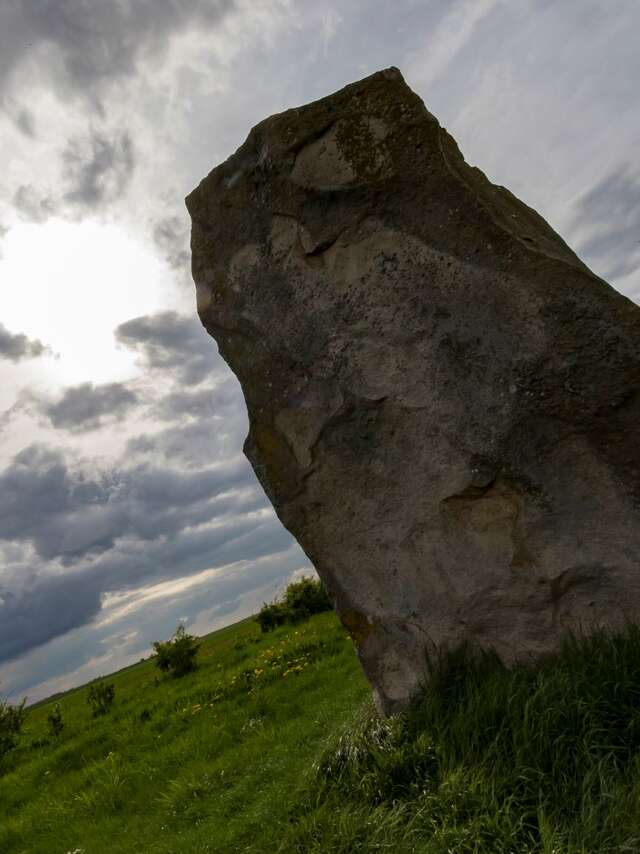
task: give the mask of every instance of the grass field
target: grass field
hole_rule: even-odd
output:
[[[42,854],[258,852],[313,854],[386,851],[395,854],[640,854],[640,630],[631,627],[622,635],[568,643],[561,656],[535,669],[506,670],[494,657],[450,656],[446,669],[435,668],[432,686],[405,716],[382,720],[376,715],[352,645],[332,613],[324,613],[294,627],[284,626],[264,635],[250,619],[203,638],[199,669],[180,680],[160,677],[150,660],[111,676],[117,690],[111,712],[93,720],[83,687],[58,698],[66,727],[58,738],[47,736],[46,719],[51,701],[31,709],[18,747],[5,757],[0,768],[0,852]]]
[[[299,625],[263,634],[252,619],[204,637],[197,671],[181,679],[162,678],[149,660],[109,677],[116,690],[111,712],[93,720],[83,687],[58,698],[65,726],[58,739],[47,737],[46,716],[51,704],[44,702],[29,712],[19,747],[5,757],[0,774],[0,852],[39,854],[118,852],[197,852],[276,851],[289,813],[310,774],[312,763],[330,735],[346,723],[369,693],[352,647],[333,614],[326,612]]]

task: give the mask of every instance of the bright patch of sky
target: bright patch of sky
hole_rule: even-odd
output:
[[[175,277],[150,246],[129,236],[115,225],[86,221],[73,223],[57,220],[41,224],[22,223],[12,227],[3,243],[3,256],[0,260],[0,316],[5,326],[46,342],[54,357],[40,363],[32,373],[32,381],[49,387],[90,381],[97,383],[128,379],[136,373],[135,358],[131,352],[115,346],[114,330],[119,324],[134,317],[180,306]]]

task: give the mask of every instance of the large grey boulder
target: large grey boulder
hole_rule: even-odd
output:
[[[380,708],[387,713],[404,707],[425,676],[425,650],[470,643],[495,650],[507,662],[538,658],[556,650],[566,631],[588,632],[599,626],[615,629],[640,617],[640,309],[592,273],[538,214],[465,162],[456,144],[394,69],[387,69],[317,102],[273,116],[257,125],[234,155],[212,171],[186,199],[192,219],[193,271],[200,317],[243,386],[251,424],[245,451],[283,523],[298,540],[326,584],[342,620],[354,638]]]

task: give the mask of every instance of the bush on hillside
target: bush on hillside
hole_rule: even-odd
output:
[[[0,700],[0,758],[15,746],[17,737],[20,732],[26,716],[26,710],[24,709],[25,699],[18,705],[12,705],[7,702]]]
[[[60,706],[57,702],[48,713],[47,718],[47,722],[49,731],[52,736],[56,737],[60,735],[64,727],[64,723]]]
[[[330,610],[332,606],[322,582],[309,577],[304,577],[298,581],[290,583],[281,598],[269,603],[264,603],[256,619],[264,633],[286,623],[294,624],[306,619],[314,614]]]
[[[268,632],[287,622],[287,616],[283,604],[277,601],[270,603],[264,603],[256,618],[261,628],[262,632]]]
[[[98,717],[107,713],[112,705],[115,695],[115,687],[112,683],[106,684],[101,682],[90,686],[87,696],[87,703],[91,706],[93,717]]]
[[[181,677],[193,671],[196,666],[196,658],[200,645],[194,636],[187,634],[184,626],[180,624],[170,640],[163,642],[157,641],[153,645],[156,654],[155,663],[160,670],[168,673],[175,677]]]

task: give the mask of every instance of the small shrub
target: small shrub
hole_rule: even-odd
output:
[[[94,718],[106,714],[109,710],[113,702],[115,695],[115,687],[112,683],[106,684],[101,682],[90,686],[87,696],[87,703],[92,707],[92,714]]]
[[[314,614],[329,610],[331,610],[332,606],[322,582],[309,577],[304,577],[299,580],[288,585],[281,599],[263,605],[256,619],[260,626],[262,631],[266,632],[286,623],[294,624],[307,619]]]
[[[19,734],[26,716],[26,712],[24,708],[25,699],[18,705],[13,705],[4,701],[0,700],[0,758],[15,746],[18,734]]]
[[[299,581],[289,584],[285,592],[284,599],[285,608],[290,615],[290,621],[295,622],[302,621],[314,614],[330,610],[332,606],[322,582],[308,577],[303,577]]]
[[[60,706],[56,703],[53,708],[49,712],[47,716],[47,722],[49,731],[52,736],[57,737],[60,735],[64,727],[64,723]]]
[[[267,632],[287,622],[287,617],[284,606],[281,602],[275,601],[271,603],[264,603],[256,618],[261,628],[262,632]]]
[[[181,677],[194,670],[196,666],[196,658],[200,645],[194,636],[187,634],[184,626],[180,624],[170,640],[163,642],[157,641],[153,645],[156,654],[155,663],[160,670],[168,673],[175,677]]]

